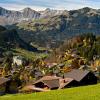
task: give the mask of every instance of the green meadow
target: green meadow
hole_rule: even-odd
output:
[[[44,92],[28,94],[19,94],[13,95],[15,94],[11,95],[5,95],[0,97],[0,100],[100,100],[100,84],[96,84],[98,85],[83,86],[82,87],[70,88],[59,90],[53,90],[49,92]]]

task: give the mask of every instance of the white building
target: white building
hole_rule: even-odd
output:
[[[14,56],[13,59],[13,64],[19,65],[17,66],[23,65],[23,64],[25,61],[25,59],[21,56]]]

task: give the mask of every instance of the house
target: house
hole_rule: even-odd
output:
[[[11,74],[4,76],[10,80],[8,81],[6,86],[7,90],[6,88],[7,93],[12,93],[10,94],[18,93],[18,89],[21,85],[21,82],[19,78],[15,79],[15,76],[16,72],[12,72]]]
[[[33,84],[34,86],[35,87],[39,89],[49,90],[58,89],[68,88],[78,86],[79,84],[77,81],[71,78],[64,78],[53,76],[44,76],[44,77],[39,80],[38,80]]]
[[[58,89],[60,85],[59,79],[60,81],[61,78],[60,77],[52,76],[44,76],[44,77],[36,81],[34,84],[35,87],[39,88],[48,89],[46,90],[50,89],[48,90],[57,89]]]
[[[25,58],[21,56],[14,56],[13,59],[13,64],[16,64],[18,66],[25,64],[26,62]]]
[[[71,78],[80,83],[78,84],[80,85],[85,85],[96,84],[97,82],[97,77],[93,74],[95,73],[90,72],[92,71],[84,70],[75,69],[69,72],[64,74],[64,78]]]
[[[18,80],[14,80],[12,79],[8,82],[7,86],[7,90],[9,94],[10,93],[13,94],[18,92],[18,89],[19,85],[17,81]]]
[[[2,95],[6,93],[7,86],[6,88],[7,85],[7,82],[11,81],[10,80],[10,79],[2,77],[0,77],[0,95]]]

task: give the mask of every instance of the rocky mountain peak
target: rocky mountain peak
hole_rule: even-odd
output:
[[[45,11],[48,12],[52,10],[50,8],[46,8]]]
[[[90,12],[94,12],[94,13],[98,11],[96,9],[88,8],[90,7],[85,7],[81,9],[78,10],[82,12],[80,13],[85,13],[85,14]]]
[[[22,10],[23,12],[28,11],[35,11],[31,9],[32,8],[27,7]]]

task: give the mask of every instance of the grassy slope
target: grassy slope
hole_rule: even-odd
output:
[[[100,84],[96,84],[98,85],[88,86],[81,87],[66,89],[62,90],[52,91],[44,93],[45,92],[38,93],[28,94],[24,94],[10,95],[1,96],[0,99],[1,100],[99,100],[100,98]]]
[[[16,49],[12,49],[12,50],[14,53],[14,55],[19,55],[24,56],[24,57],[29,59],[32,60],[39,58],[42,58],[47,56],[47,54],[43,53],[33,52],[25,50],[25,49],[18,48]]]

